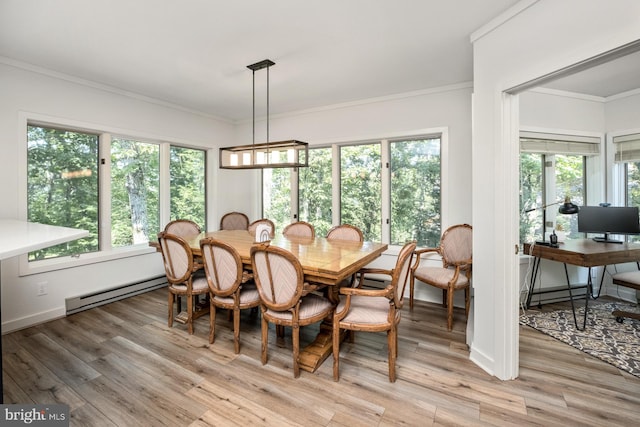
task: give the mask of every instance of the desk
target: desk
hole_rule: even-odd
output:
[[[329,285],[329,296],[331,300],[337,303],[339,290],[337,285],[344,279],[349,277],[381,255],[389,245],[380,243],[330,240],[323,238],[309,238],[294,236],[287,237],[280,235],[273,238],[270,244],[290,251],[297,257],[301,264],[306,281]],[[223,241],[237,250],[244,265],[251,266],[250,251],[251,247],[255,242],[255,236],[244,230],[221,230],[212,232],[204,232],[187,240],[195,256],[202,256],[199,244],[201,239],[209,237]],[[332,352],[332,328],[322,327],[314,342],[300,352],[300,368],[313,373],[317,368]]]
[[[536,293],[534,287],[541,259],[546,259],[563,263],[565,268],[565,272],[576,329],[580,329],[578,326],[571,289],[586,288],[585,309],[582,329],[585,328],[589,297],[599,297],[600,288],[597,296],[593,296],[593,286],[590,271],[591,267],[630,262],[640,261],[640,244],[634,243],[604,243],[596,242],[591,239],[575,239],[560,243],[558,248],[554,248],[549,246],[525,244],[524,249],[525,254],[529,254],[535,257],[526,306],[528,308],[530,304],[532,295]],[[588,281],[586,285],[571,285],[567,270],[567,264],[589,268]]]
[[[7,219],[0,219],[0,251],[0,262],[5,259],[20,255],[35,250],[78,239],[89,235],[88,231],[75,229]],[[3,403],[2,360],[1,354],[2,350],[1,329],[1,300],[0,302],[0,404]],[[0,272],[0,282],[1,280],[1,270]]]

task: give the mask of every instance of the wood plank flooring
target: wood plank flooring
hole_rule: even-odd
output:
[[[521,327],[519,379],[504,382],[492,377],[468,360],[464,334],[465,324],[462,310],[456,310],[453,332],[446,332],[446,314],[441,306],[418,301],[412,313],[405,307],[399,333],[398,382],[391,384],[388,380],[386,338],[385,334],[358,333],[354,343],[344,342],[341,348],[341,380],[333,382],[331,357],[315,373],[303,372],[297,380],[292,377],[290,333],[280,340],[271,329],[268,364],[260,364],[260,315],[244,312],[241,324],[241,354],[234,355],[231,324],[224,312],[217,315],[216,342],[208,344],[208,316],[196,320],[194,336],[188,335],[183,324],[168,328],[166,290],[161,289],[13,333],[4,336],[4,403],[64,403],[70,406],[71,426],[215,426],[238,425],[284,426],[323,426],[534,425],[635,426],[640,416],[640,380],[590,356],[527,327]],[[313,339],[318,327],[307,327],[302,330],[301,347]]]

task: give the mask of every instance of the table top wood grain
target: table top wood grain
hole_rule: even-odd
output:
[[[271,240],[270,244],[287,250],[293,253],[301,263],[306,280],[327,284],[336,284],[348,277],[381,255],[387,248],[388,244],[373,242],[360,242],[336,240],[330,240],[320,237],[310,238],[278,235]],[[192,249],[194,255],[201,256],[199,243],[201,239],[209,237],[223,241],[237,250],[243,263],[247,265],[251,265],[250,254],[251,247],[255,244],[255,236],[244,230],[219,230],[221,231],[204,232],[199,235],[186,239]]]

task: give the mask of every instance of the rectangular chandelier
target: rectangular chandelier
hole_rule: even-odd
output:
[[[250,169],[273,168],[289,168],[308,167],[308,143],[295,140],[269,142],[269,68],[275,64],[272,60],[266,59],[246,67],[252,70],[253,86],[253,111],[252,144],[236,146],[224,147],[219,149],[219,167],[223,169]],[[256,122],[255,115],[255,72],[266,68],[266,101],[266,112],[266,143],[255,144]]]
[[[248,169],[271,168],[287,168],[308,167],[308,143],[295,140],[288,141],[272,142],[220,148],[219,153],[219,167],[223,169]]]

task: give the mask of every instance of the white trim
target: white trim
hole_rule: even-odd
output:
[[[520,13],[539,1],[540,0],[522,0],[499,15],[472,33],[470,37],[470,41],[472,44],[513,18]]]
[[[594,102],[605,103],[609,98],[604,97],[573,92],[562,90],[540,87],[535,87],[528,90],[528,92],[545,94],[550,95],[563,97],[568,98],[574,98],[580,100],[592,101]]]
[[[235,123],[231,120],[227,119],[172,103],[155,98],[122,89],[112,86],[84,79],[74,76],[19,61],[6,57],[0,56],[0,63],[9,66],[50,77],[80,85],[104,91],[139,100],[153,104],[181,111],[230,124]]]

